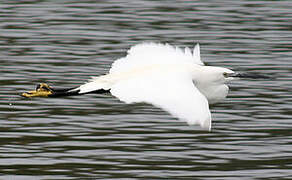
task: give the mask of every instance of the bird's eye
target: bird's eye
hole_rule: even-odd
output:
[[[228,73],[226,72],[224,72],[223,75],[225,78],[228,78]]]

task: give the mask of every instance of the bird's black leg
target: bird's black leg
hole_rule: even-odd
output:
[[[79,90],[73,90],[76,88],[69,88],[59,89],[51,88],[51,90],[52,94],[49,94],[48,97],[55,97],[70,96],[74,96],[81,95],[83,94],[79,94]]]
[[[62,88],[64,89],[53,88],[48,85],[44,83],[41,83],[40,85],[39,83],[34,91],[29,91],[25,93],[22,93],[21,96],[26,97],[56,97],[71,96],[75,96],[79,95],[95,93],[100,94],[107,93],[110,91],[102,89],[86,93],[78,93],[81,91],[77,89],[79,88]]]
[[[77,88],[66,88],[64,89],[52,89],[52,94],[47,96],[50,97],[54,97],[71,96],[75,96],[87,94],[101,94],[108,93],[111,91],[102,89],[94,91],[93,91],[86,93],[80,93],[79,94],[80,90],[73,90]]]

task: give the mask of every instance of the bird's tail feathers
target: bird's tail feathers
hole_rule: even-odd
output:
[[[84,94],[92,92],[101,91],[108,91],[110,88],[108,82],[103,80],[100,78],[96,77],[92,77],[92,79],[88,82],[82,85],[75,89],[71,89],[74,91],[78,90],[79,92],[79,94]]]

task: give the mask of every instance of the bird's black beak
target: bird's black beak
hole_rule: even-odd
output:
[[[273,79],[272,77],[265,75],[253,73],[231,73],[227,75],[229,76],[227,77],[242,78],[257,79]]]

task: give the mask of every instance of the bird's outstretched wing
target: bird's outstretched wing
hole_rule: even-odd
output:
[[[189,63],[193,64],[204,65],[205,64],[201,61],[200,54],[200,49],[199,44],[195,45],[193,52],[187,47],[185,49],[172,46],[168,44],[153,43],[149,42],[150,43],[142,43],[134,46],[130,48],[126,57],[121,58],[117,60],[113,63],[109,73],[118,73],[127,71],[145,66],[161,64],[174,64]]]
[[[190,125],[197,124],[206,129],[211,130],[211,116],[207,99],[205,97],[194,85],[191,78],[185,77],[181,75],[174,74],[170,74],[152,73],[153,74],[141,75],[137,76],[121,81],[117,83],[111,87],[111,93],[122,101],[127,103],[142,102],[150,103],[167,111],[174,116],[179,118],[180,120],[185,121]]]
[[[190,65],[195,64],[200,65],[204,65],[200,58],[200,49],[199,44],[195,45],[193,52],[187,47],[183,49],[167,44],[149,42],[147,43],[142,43],[134,46],[130,48],[126,57],[121,58],[114,61],[110,70],[108,74],[118,74],[125,73],[137,70],[141,70],[148,67],[160,65],[161,66],[188,64]],[[86,93],[97,90],[102,89],[110,89],[111,84],[99,77],[93,77],[89,82],[79,87],[80,93]]]

